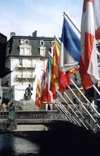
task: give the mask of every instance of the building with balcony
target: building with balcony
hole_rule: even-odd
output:
[[[14,33],[11,33],[11,36],[7,43],[6,48],[6,59],[5,66],[9,68],[12,72],[7,75],[4,78],[3,76],[3,81],[8,82],[9,88],[9,89],[3,91],[4,98],[8,98],[11,100],[22,100],[25,92],[25,90],[28,86],[28,84],[31,84],[33,87],[32,95],[32,99],[35,100],[36,93],[37,81],[38,79],[41,80],[41,78],[43,71],[46,67],[46,63],[49,55],[48,52],[53,53],[54,38],[46,37],[37,37],[37,33],[36,30],[33,34],[32,32],[32,36],[18,36]]]

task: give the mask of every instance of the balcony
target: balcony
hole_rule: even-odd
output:
[[[16,80],[32,80],[36,79],[36,75],[16,75]]]
[[[36,68],[36,64],[32,65],[25,64],[27,65],[24,64],[23,66],[22,66],[18,64],[17,64],[15,68],[18,69],[35,69]]]

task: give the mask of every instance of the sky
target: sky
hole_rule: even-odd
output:
[[[1,0],[0,3],[0,33],[5,34],[3,35],[7,36],[7,40],[9,40],[11,31],[12,32],[15,32],[17,36],[31,36],[33,31],[37,30],[37,36],[54,37],[54,35],[58,37],[61,37],[63,21],[63,12],[67,12],[68,14],[74,22],[78,27],[80,30],[81,25],[81,21],[83,4],[83,0]]]

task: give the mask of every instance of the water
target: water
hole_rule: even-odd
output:
[[[82,130],[81,131],[79,130],[72,129],[72,130],[48,132],[29,132],[31,133],[26,132],[18,134],[11,133],[1,134],[0,135],[0,156],[100,156],[100,138],[95,135]]]

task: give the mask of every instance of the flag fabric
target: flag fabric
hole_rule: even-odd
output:
[[[94,14],[95,26],[95,34],[96,40],[99,40],[100,38],[100,0],[94,0],[93,3]]]
[[[44,87],[44,91],[43,95],[44,93],[43,99],[46,103],[47,102],[47,98],[46,94],[47,88],[47,78],[48,66],[48,61],[47,61],[45,74],[45,80]]]
[[[98,69],[97,56],[96,49],[95,32],[95,28],[94,17],[93,4],[93,0],[84,0],[83,9],[82,19],[81,28],[81,53],[80,62],[80,66],[79,70],[82,81],[83,88],[86,90],[92,87],[92,85],[98,82]],[[95,1],[94,2],[95,4]]]
[[[36,106],[39,107],[40,107],[41,103],[41,85],[39,81],[38,80],[37,84],[36,97]]]
[[[65,17],[64,18],[62,31],[61,42],[61,50],[60,55],[64,56],[61,58],[63,59],[62,62],[61,67],[66,71],[68,71],[73,68],[77,66],[80,62],[80,57],[81,53],[80,44],[81,44],[80,40],[73,30]]]
[[[54,44],[53,54],[52,63],[51,72],[51,76],[50,89],[53,94],[53,99],[56,99],[57,98],[56,89],[57,91],[57,86],[58,82],[57,84],[58,74],[58,65],[59,61],[60,47],[55,39]]]
[[[80,40],[75,33],[65,18],[64,16],[64,18],[62,32],[61,41],[61,45],[59,61],[59,90],[63,92],[64,91],[65,91],[67,86],[71,84],[70,72],[70,68],[71,69],[75,67],[78,66],[78,65],[80,61]]]
[[[45,91],[44,93],[45,85],[45,74],[46,74],[44,70],[43,73],[41,83],[41,105],[44,101],[45,103]]]
[[[51,72],[51,68],[52,62],[50,58],[50,56],[48,59],[46,71],[45,84],[45,99],[49,105],[51,102],[51,97],[50,86]]]
[[[79,68],[75,67],[71,69],[70,70],[70,74],[71,74],[77,71],[78,69]]]

